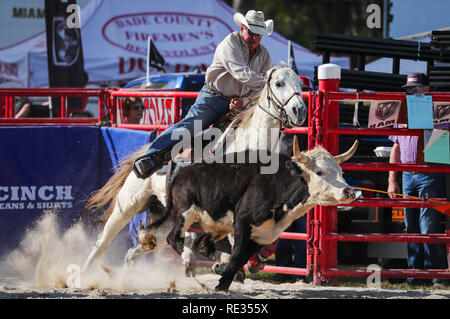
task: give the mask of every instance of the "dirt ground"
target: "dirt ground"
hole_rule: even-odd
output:
[[[244,284],[234,282],[231,286],[229,292],[215,292],[214,287],[218,282],[219,276],[214,274],[204,274],[193,278],[180,278],[168,281],[164,287],[163,282],[159,281],[160,287],[156,286],[157,280],[153,283],[153,287],[131,288],[96,288],[92,287],[86,288],[44,288],[16,285],[9,280],[9,284],[0,286],[0,298],[15,299],[45,298],[60,299],[71,299],[75,298],[88,299],[190,299],[349,299],[450,299],[450,290],[411,290],[341,287],[315,286],[302,282],[275,284],[250,279],[246,279]]]
[[[81,273],[80,269],[94,244],[97,234],[89,234],[80,223],[63,231],[58,228],[55,216],[49,213],[24,235],[20,247],[0,259],[0,299],[25,299],[42,298],[65,299],[129,299],[133,298],[152,299],[308,299],[345,298],[376,299],[450,299],[450,290],[411,290],[345,287],[315,286],[302,282],[275,284],[247,278],[244,284],[233,282],[228,292],[217,292],[213,289],[218,283],[219,276],[212,273],[200,274],[193,278],[186,278],[180,263],[163,252],[149,255],[147,260],[129,268],[123,266],[124,249],[113,243],[96,267],[87,273]]]
[[[98,299],[108,299],[112,298],[125,299],[132,298],[155,299],[161,298],[168,299],[283,299],[308,299],[313,298],[325,299],[329,298],[336,299],[347,298],[380,299],[450,299],[450,290],[404,290],[334,287],[319,287],[304,283],[300,281],[295,283],[274,284],[247,279],[245,284],[233,283],[228,293],[216,292],[212,289],[217,283],[219,276],[213,274],[197,275],[197,280],[202,283],[202,287],[195,279],[186,279],[175,284],[175,291],[169,292],[167,287],[137,290],[99,289],[53,288],[43,288],[23,287],[10,285],[6,286],[0,286],[0,298],[16,299],[21,298],[45,298],[68,299],[77,298]]]

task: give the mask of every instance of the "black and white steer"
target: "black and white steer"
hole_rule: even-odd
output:
[[[249,258],[264,245],[273,243],[287,227],[295,220],[317,205],[335,205],[352,202],[355,198],[355,191],[345,182],[339,164],[349,159],[356,152],[357,142],[344,154],[333,156],[323,148],[319,147],[306,152],[300,152],[296,138],[294,144],[294,159],[280,154],[278,171],[273,174],[261,174],[261,163],[226,164],[222,163],[196,163],[181,169],[171,182],[167,196],[167,205],[164,217],[140,233],[141,244],[155,248],[168,242],[182,257],[186,268],[193,262],[194,253],[184,246],[184,234],[194,222],[198,222],[208,235],[201,237],[215,243],[230,234],[234,234],[234,246],[228,263],[219,265],[216,271],[222,275],[216,290],[228,290],[236,271],[243,267]],[[207,247],[208,243],[197,244],[197,246]]]

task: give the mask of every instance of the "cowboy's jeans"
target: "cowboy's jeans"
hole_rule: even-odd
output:
[[[429,198],[441,198],[446,196],[445,185],[446,187],[445,175],[441,173],[419,173],[403,172],[403,194]],[[441,244],[413,243],[408,243],[408,267],[414,269],[439,269],[446,268],[446,252],[445,245]],[[431,208],[405,208],[405,219],[406,233],[419,233],[423,234],[442,233],[441,222],[445,216],[441,213]]]
[[[161,151],[177,143],[182,139],[182,135],[177,133],[182,133],[183,130],[188,130],[192,137],[193,136],[198,133],[194,131],[194,121],[201,120],[201,130],[205,129],[215,122],[218,118],[229,112],[229,102],[224,98],[206,91],[207,89],[205,84],[199,93],[195,102],[191,107],[186,117],[177,123],[171,126],[159,135],[153,142],[146,151],[146,155]],[[172,138],[172,133],[175,136]]]

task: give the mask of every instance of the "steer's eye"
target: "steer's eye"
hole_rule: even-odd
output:
[[[322,171],[318,171],[316,174],[319,176],[323,176],[323,172]]]

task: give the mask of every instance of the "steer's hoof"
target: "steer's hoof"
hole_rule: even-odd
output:
[[[215,287],[215,291],[221,291],[226,292],[228,291],[228,287],[224,287],[220,284]]]
[[[245,275],[245,271],[242,269],[241,269],[237,271],[233,279],[233,281],[236,281],[241,283],[244,284],[244,281],[246,277]]]
[[[215,263],[211,268],[211,270],[215,273],[219,275],[222,275],[224,272],[226,265],[226,264]]]

